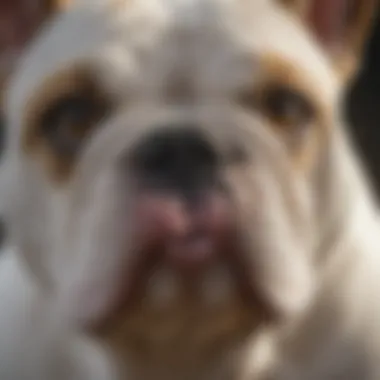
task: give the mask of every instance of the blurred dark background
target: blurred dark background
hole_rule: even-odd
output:
[[[346,111],[349,122],[364,160],[368,166],[368,171],[373,181],[380,200],[380,16],[380,11],[376,18],[376,22],[371,39],[368,44],[363,69],[356,81],[353,84],[351,89],[347,95],[347,104]]]

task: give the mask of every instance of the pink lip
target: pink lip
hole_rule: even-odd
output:
[[[223,247],[222,241],[231,233],[233,221],[231,207],[226,197],[216,194],[207,195],[201,204],[190,208],[180,199],[172,196],[168,197],[149,193],[140,196],[135,211],[137,245],[145,251],[152,245],[156,250],[159,245],[163,252],[164,258],[180,269],[200,268],[212,261]]]
[[[216,254],[217,256],[215,240],[207,234],[198,233],[200,234],[193,234],[187,237],[179,238],[175,239],[167,246],[166,250],[167,254],[166,253],[167,258],[175,267],[193,269],[200,267],[211,261]]]

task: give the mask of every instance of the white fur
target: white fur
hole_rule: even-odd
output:
[[[360,165],[345,134],[339,109],[341,87],[327,57],[305,28],[274,1],[190,0],[133,0],[111,4],[111,0],[81,1],[46,28],[25,55],[13,78],[5,101],[9,136],[2,174],[6,189],[0,196],[10,230],[10,244],[0,261],[0,379],[5,380],[174,379],[235,379],[240,378],[290,380],[335,379],[338,375],[345,379],[377,380],[380,376],[379,293],[380,263],[377,212]],[[250,149],[252,164],[240,174],[227,167],[223,174],[241,198],[242,221],[250,233],[250,269],[258,292],[282,317],[281,323],[253,331],[247,342],[230,337],[215,363],[199,364],[183,373],[134,363],[130,357],[125,357],[127,372],[122,375],[104,343],[83,332],[82,327],[106,314],[122,282],[131,274],[119,264],[126,258],[132,261],[133,253],[125,242],[131,239],[133,222],[129,213],[134,201],[128,190],[129,173],[119,171],[120,156],[144,135],[161,123],[193,119],[214,139],[237,135]],[[107,91],[117,97],[120,106],[90,139],[69,182],[60,187],[52,184],[40,162],[29,157],[20,148],[20,138],[28,115],[26,106],[39,91],[45,80],[61,70],[82,62],[90,64]],[[234,102],[240,91],[256,86],[265,71],[259,58],[268,53],[285,58],[305,74],[308,87],[318,94],[328,114],[330,136],[313,173],[302,174],[294,169],[284,149],[270,129],[268,120],[257,111],[243,112]],[[234,291],[234,282],[223,267],[217,268],[204,279],[201,297],[207,313],[217,305],[228,304]],[[170,305],[179,290],[175,277],[163,268],[147,287],[147,301],[155,310]],[[195,95],[196,103],[165,103],[165,89],[176,73],[184,78]],[[203,325],[189,325],[178,315],[179,328],[194,329],[195,336]],[[244,198],[253,209],[251,214],[245,215]]]

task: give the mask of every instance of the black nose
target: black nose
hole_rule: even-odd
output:
[[[217,154],[209,140],[200,130],[192,126],[179,126],[178,128],[172,126],[158,128],[140,141],[133,151],[131,158],[132,167],[137,177],[141,181],[147,186],[156,188],[169,189],[194,190],[210,184],[215,179],[218,162]]]

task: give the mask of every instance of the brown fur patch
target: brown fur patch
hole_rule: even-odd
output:
[[[308,129],[303,137],[294,144],[290,144],[290,153],[293,161],[296,168],[307,172],[313,165],[318,156],[318,147],[326,136],[327,129],[327,125],[326,121],[329,113],[330,106],[320,95],[310,79],[307,71],[280,57],[273,55],[267,55],[262,57],[261,63],[264,72],[258,87],[258,96],[273,86],[282,86],[303,95],[313,109],[313,119],[311,125],[306,125],[304,129]],[[271,123],[278,134],[285,141],[292,141],[294,131],[293,126],[285,122],[283,123],[278,120],[271,119]]]
[[[133,362],[144,369],[144,363],[148,362],[155,368],[165,372],[169,368],[174,371],[195,366],[200,364],[205,365],[221,354],[225,349],[244,339],[265,321],[258,307],[256,316],[241,300],[235,299],[221,307],[210,310],[203,308],[201,303],[192,301],[183,296],[181,301],[168,309],[161,311],[153,310],[148,305],[140,304],[135,311],[128,310],[128,315],[119,314],[100,335],[122,360],[126,357],[133,358]]]
[[[21,144],[24,152],[40,162],[45,169],[49,178],[56,184],[63,184],[68,181],[74,170],[77,156],[64,156],[60,155],[43,135],[41,129],[41,119],[48,108],[52,104],[65,96],[78,93],[82,93],[97,99],[105,105],[107,103],[106,98],[98,86],[90,70],[84,67],[73,67],[57,73],[50,77],[48,77],[32,99],[27,104],[24,113],[26,117],[24,121],[23,135]],[[83,129],[79,128],[75,133],[80,138],[85,138]]]

